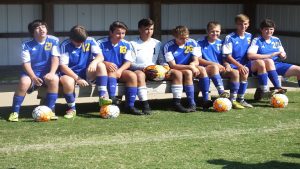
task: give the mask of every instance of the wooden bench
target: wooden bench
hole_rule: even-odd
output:
[[[171,81],[148,81],[147,84],[148,95],[153,94],[153,95],[158,94],[171,93]],[[75,91],[76,97],[98,97],[98,93],[97,89],[95,85],[91,85],[93,86],[83,87],[75,86]],[[259,87],[258,78],[256,77],[249,77],[248,80],[248,89],[251,88],[257,88]],[[124,95],[125,95],[125,87],[124,83],[118,83],[118,85],[116,89],[116,96],[120,98]],[[46,89],[44,88],[39,88],[37,98],[41,99],[41,103],[44,103],[44,101],[46,94]],[[223,79],[224,86],[225,90],[229,90],[229,87],[230,83],[229,79]],[[217,90],[211,80],[210,85],[210,92],[216,92]],[[200,91],[197,80],[195,80],[195,93],[199,93]],[[59,98],[63,98],[63,93],[60,86],[59,97]],[[272,87],[272,84],[269,80],[268,85]],[[280,83],[281,81],[281,76],[280,78]]]

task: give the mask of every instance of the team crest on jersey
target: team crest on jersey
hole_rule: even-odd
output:
[[[185,46],[185,52],[183,53],[189,53],[193,51],[193,46]]]
[[[120,46],[120,53],[122,54],[126,54],[127,50],[126,46]]]
[[[45,45],[44,49],[47,51],[47,50],[51,50],[52,48],[52,43],[48,42],[46,42]]]

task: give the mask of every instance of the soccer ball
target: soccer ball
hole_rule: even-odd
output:
[[[213,107],[215,111],[220,112],[224,112],[228,111],[232,108],[232,104],[230,100],[226,98],[220,98],[216,99],[213,103]]]
[[[160,65],[149,65],[151,66],[147,66],[144,70],[144,72],[148,80],[155,81],[161,81],[165,79],[165,75],[167,72],[168,71],[164,66]]]
[[[288,104],[288,97],[286,95],[282,94],[275,94],[271,97],[271,101],[270,101],[272,106],[275,108],[283,108],[287,106]]]
[[[52,114],[52,110],[49,107],[42,105],[37,107],[33,110],[32,115],[33,119],[38,122],[45,122],[49,121]]]
[[[104,118],[105,119],[116,118],[118,117],[120,113],[120,108],[119,110],[118,106],[114,105],[105,105],[101,107],[100,112],[100,117]]]

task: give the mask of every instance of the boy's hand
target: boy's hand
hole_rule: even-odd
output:
[[[89,65],[87,70],[89,71],[87,72],[96,72],[97,68],[97,62],[91,62]]]
[[[104,62],[105,65],[108,71],[113,72],[117,71],[118,69],[118,68],[114,63],[108,62]]]
[[[36,76],[32,77],[31,78],[31,79],[36,86],[42,86],[43,82],[44,81],[40,78]]]

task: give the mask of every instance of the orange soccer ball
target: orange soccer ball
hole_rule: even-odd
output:
[[[282,94],[275,94],[271,97],[271,101],[270,101],[272,106],[275,108],[283,108],[287,106],[288,104],[288,97],[286,95]]]
[[[168,70],[163,66],[161,65],[149,65],[151,66],[147,66],[144,70],[144,72],[148,80],[155,81],[161,81],[165,79],[165,76]]]
[[[226,98],[220,98],[216,99],[213,103],[213,107],[215,111],[220,112],[224,112],[228,111],[232,108],[232,104],[230,100]]]

